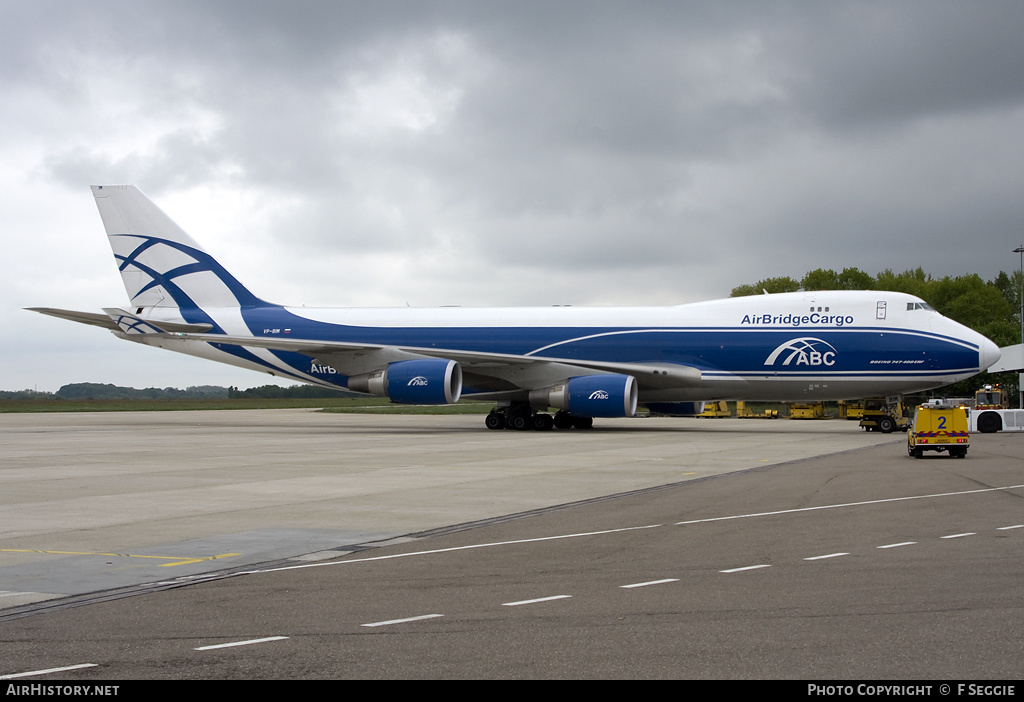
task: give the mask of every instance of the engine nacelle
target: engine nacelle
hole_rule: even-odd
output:
[[[599,374],[571,378],[564,384],[531,392],[531,404],[538,405],[545,404],[577,415],[593,417],[629,417],[635,415],[638,393],[636,381],[633,376],[620,374]]]
[[[393,402],[405,404],[432,405],[451,404],[457,402],[461,396],[462,388],[462,371],[457,361],[442,359],[422,359],[418,360],[401,361],[392,363],[384,370],[350,377],[348,385],[350,390],[388,397]]]
[[[654,414],[670,416],[696,416],[701,414],[704,410],[705,403],[701,401],[693,402],[648,403],[646,404],[648,410]]]

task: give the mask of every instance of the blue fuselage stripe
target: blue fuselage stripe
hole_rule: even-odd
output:
[[[706,376],[723,375],[761,377],[768,375],[853,377],[876,376],[953,375],[977,370],[979,362],[978,346],[952,337],[919,330],[883,327],[801,328],[672,327],[663,329],[614,327],[515,326],[505,327],[412,326],[378,327],[336,324],[306,319],[277,306],[243,308],[243,317],[254,336],[458,350],[471,352],[534,355],[568,361],[581,360],[630,363],[676,363],[701,369]],[[309,359],[301,354],[276,354],[280,357],[293,356]]]

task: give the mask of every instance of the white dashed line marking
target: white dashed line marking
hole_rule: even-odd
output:
[[[443,617],[443,614],[429,614],[412,617],[362,624],[361,626],[371,628],[418,621]]]
[[[537,603],[569,598],[573,597],[570,595],[558,595],[547,597],[513,602],[503,603],[501,605],[511,607]]]
[[[771,567],[771,564],[758,564],[760,565],[755,565],[731,569],[718,571],[721,573],[734,573],[744,571],[767,568]]]
[[[4,675],[0,675],[0,680],[6,680],[62,672],[91,667],[98,667],[98,664],[90,663],[63,667],[24,672]]]
[[[289,638],[285,636],[275,636],[257,639],[233,642],[221,644],[197,647],[193,650],[199,651],[210,650],[233,647],[248,645],[272,641],[283,640]]]
[[[622,533],[633,531],[659,528],[659,523],[647,525],[506,541],[471,544],[457,547],[436,549],[397,554],[268,569],[264,571],[250,571],[249,574],[302,568],[352,564],[403,558],[441,554],[485,548],[489,548]],[[882,504],[892,502],[977,494],[1024,487],[1024,484],[1005,487],[952,493],[944,493],[819,506],[815,507],[736,515],[690,521],[676,522],[677,526],[767,516],[772,516],[848,507]],[[361,627],[380,627],[426,620],[446,616],[442,614],[428,614],[417,616],[362,624]],[[503,603],[507,608],[573,598],[572,595],[557,595]],[[664,578],[617,586],[622,589],[631,589],[670,583],[679,582],[680,578]],[[206,650],[251,644],[289,638],[281,636],[197,648],[196,650]],[[770,568],[773,564],[757,564],[717,571],[727,574]],[[802,558],[806,561],[817,561],[849,556],[850,552],[836,552]],[[876,549],[888,549],[916,545],[916,540],[875,546]],[[88,665],[17,674],[21,676],[37,675],[93,665]],[[966,532],[938,537],[944,539],[953,539],[974,535],[978,532]],[[1024,523],[996,528],[1000,530],[1024,529]],[[13,676],[0,676],[0,679],[7,679]]]
[[[679,579],[675,578],[668,578],[664,579],[624,585],[619,587],[623,589],[628,589],[668,583],[673,582],[678,582]]]

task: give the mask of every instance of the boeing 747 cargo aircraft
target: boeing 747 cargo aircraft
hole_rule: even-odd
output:
[[[686,416],[701,413],[704,401],[731,400],[815,401],[902,394],[955,382],[983,371],[999,359],[999,348],[985,337],[937,313],[920,299],[903,293],[868,291],[796,292],[659,307],[468,308],[464,307],[375,309],[290,307],[263,301],[241,283],[134,186],[93,186],[92,190],[131,304],[101,313],[31,307],[37,312],[107,328],[120,338],[319,385],[384,396],[399,404],[448,404],[467,396],[497,402],[485,421],[488,428],[545,429],[591,426],[594,417],[632,417],[640,403],[655,413]]]

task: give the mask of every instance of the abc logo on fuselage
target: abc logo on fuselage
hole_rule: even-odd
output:
[[[787,366],[833,366],[836,360],[837,352],[835,348],[823,340],[813,337],[799,337],[780,344],[766,359],[764,365],[773,366],[781,359],[780,365]]]

